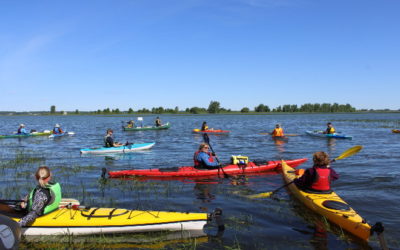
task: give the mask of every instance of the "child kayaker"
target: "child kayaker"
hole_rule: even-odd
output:
[[[314,164],[312,168],[308,168],[302,176],[293,182],[301,189],[306,192],[315,193],[331,193],[331,181],[337,180],[340,176],[329,166],[330,162],[328,154],[324,152],[316,152],[313,156],[313,162]]]
[[[24,124],[20,124],[20,125],[17,131],[17,134],[28,134],[28,133],[25,128],[25,125]]]
[[[205,120],[202,124],[201,128],[201,132],[202,131],[208,130],[208,126],[206,121]]]
[[[211,152],[207,151],[209,150],[209,145],[205,143],[201,143],[199,147],[199,150],[195,152],[193,157],[195,168],[212,169],[214,169],[219,168],[219,164]]]
[[[161,121],[159,117],[157,117],[155,121],[156,128],[157,127],[163,126],[162,125]]]
[[[333,134],[335,133],[335,129],[331,123],[329,121],[327,124],[327,129],[322,133],[327,134]]]
[[[26,215],[18,222],[21,227],[29,225],[35,221],[39,217],[43,215],[51,212],[57,209],[61,200],[61,188],[59,183],[52,183],[50,182],[52,175],[48,167],[46,166],[42,166],[37,169],[35,176],[38,183],[37,187],[33,189],[25,200],[25,202],[20,203],[20,206],[28,211],[28,214]]]

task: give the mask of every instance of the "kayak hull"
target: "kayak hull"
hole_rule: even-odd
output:
[[[88,148],[82,149],[80,150],[81,154],[101,154],[120,153],[127,153],[136,151],[147,150],[151,149],[155,144],[155,142],[150,142],[152,143],[141,143],[129,145],[128,146],[112,147],[106,148],[108,147],[94,148]]]
[[[29,226],[22,228],[22,234],[28,236],[51,235],[83,235],[102,234],[121,233],[144,232],[167,231],[187,231],[202,230],[208,219],[208,214],[204,213],[187,213],[177,212],[147,211],[109,208],[82,208],[78,210],[64,207],[45,215],[39,217]],[[15,215],[10,217],[15,221],[19,221],[21,216]]]
[[[124,131],[138,131],[155,130],[163,130],[168,129],[172,126],[171,125],[168,121],[167,123],[162,125],[163,126],[156,127],[158,126],[151,126],[137,127],[129,128],[124,126],[122,127]]]
[[[371,227],[365,220],[342,199],[334,192],[327,194],[318,194],[308,193],[301,190],[293,183],[288,185],[288,188],[291,193],[295,197],[306,206],[315,212],[323,216],[346,231],[364,240],[368,240]],[[283,161],[282,166],[282,175],[285,183],[290,183],[297,177],[295,171]],[[332,209],[327,207],[329,203],[334,203],[342,205],[346,207],[346,209],[340,208],[343,210],[337,209]]]
[[[15,138],[23,138],[27,137],[42,136],[47,136],[52,134],[52,132],[50,131],[48,132],[37,132],[25,134],[20,134],[4,135],[0,135],[0,139]]]
[[[400,133],[400,130],[396,129],[393,129],[392,132],[395,133]]]
[[[352,136],[349,136],[341,134],[324,134],[320,131],[317,132],[313,131],[306,131],[306,134],[312,136],[326,138],[344,139],[352,139]]]
[[[227,130],[207,130],[193,129],[192,132],[195,133],[201,133],[205,134],[203,133],[218,134],[228,134],[231,132]]]
[[[281,161],[269,161],[262,164],[257,164],[253,162],[249,162],[247,165],[235,165],[231,164],[223,167],[224,171],[223,172],[219,169],[197,169],[192,166],[186,166],[173,168],[155,169],[129,170],[116,171],[112,171],[108,172],[110,178],[118,178],[126,176],[151,177],[165,178],[178,177],[199,177],[222,176],[225,174],[230,175],[235,175],[256,173],[260,173],[268,171],[272,171],[280,169],[281,165]],[[301,158],[303,159],[288,160],[287,163],[293,167],[296,167],[303,163],[307,161],[307,158]]]

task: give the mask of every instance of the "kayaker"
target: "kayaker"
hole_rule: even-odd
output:
[[[205,120],[202,124],[201,131],[204,131],[209,129],[208,125],[207,124]]]
[[[42,166],[37,169],[35,176],[38,183],[37,187],[33,189],[25,200],[25,201],[20,204],[21,208],[25,209],[29,212],[18,222],[21,227],[29,225],[35,221],[35,219],[43,215],[51,212],[58,209],[61,198],[61,188],[59,183],[52,183],[50,182],[52,175],[48,167],[46,166]]]
[[[25,125],[24,124],[20,124],[20,125],[17,131],[17,134],[28,134],[28,133],[25,128]]]
[[[65,132],[61,129],[61,128],[59,124],[55,124],[55,127],[53,129],[53,134],[61,134]]]
[[[116,142],[114,142],[113,135],[113,130],[111,129],[107,129],[106,136],[104,138],[105,147],[116,147],[123,146],[123,144]]]
[[[333,134],[335,133],[335,129],[334,128],[330,122],[327,123],[327,127],[326,131],[322,132],[325,134]]]
[[[314,153],[313,158],[313,162],[314,164],[312,168],[308,168],[301,177],[295,180],[294,183],[301,189],[306,192],[313,193],[331,193],[331,182],[337,180],[340,176],[329,166],[330,162],[329,157],[327,153],[321,151]]]
[[[135,124],[133,120],[129,120],[131,121],[127,122],[127,128],[131,128],[135,127]]]
[[[209,145],[205,143],[201,143],[199,147],[199,150],[195,152],[193,157],[195,168],[214,169],[219,168],[219,164],[216,160],[214,156],[211,152],[207,151],[209,150]]]
[[[162,125],[161,121],[159,117],[157,117],[155,121],[156,128],[157,127],[163,126]]]
[[[276,124],[275,128],[272,132],[272,134],[271,132],[272,137],[284,137],[284,132],[280,125],[281,124]]]

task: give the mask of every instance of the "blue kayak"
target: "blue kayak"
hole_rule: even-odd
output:
[[[119,153],[127,153],[142,150],[147,150],[151,148],[155,145],[155,141],[150,143],[136,143],[118,147],[110,147],[90,148],[80,149],[81,154],[100,154]]]
[[[306,131],[306,134],[309,135],[318,137],[329,138],[346,139],[352,139],[352,136],[350,136],[342,134],[335,133],[333,134],[324,134],[323,131]]]

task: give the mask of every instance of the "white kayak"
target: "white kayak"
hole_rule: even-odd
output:
[[[155,142],[150,142],[152,143],[136,143],[118,147],[108,147],[92,148],[88,148],[80,149],[81,154],[99,154],[120,153],[126,153],[143,150],[147,150],[152,148],[155,144]]]

